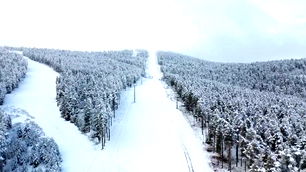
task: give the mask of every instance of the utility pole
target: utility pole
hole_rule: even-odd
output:
[[[135,86],[136,88],[136,78],[134,76],[134,85],[133,83],[134,87],[134,103],[136,103],[136,91]]]

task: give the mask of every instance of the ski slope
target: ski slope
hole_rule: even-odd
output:
[[[115,172],[168,172],[172,171],[179,172],[207,172],[212,171],[208,164],[208,157],[204,150],[200,140],[196,137],[190,125],[185,119],[182,113],[176,109],[175,102],[171,101],[167,95],[164,83],[159,79],[162,77],[155,53],[152,50],[148,62],[147,77],[137,83],[136,90],[136,103],[134,103],[134,92],[132,87],[122,93],[119,108],[111,130],[111,139],[106,145],[105,150],[100,150],[100,145],[95,145],[72,124],[62,119],[55,100],[56,93],[55,86],[55,81],[58,74],[47,66],[28,59],[28,66],[29,70],[24,80],[20,84],[19,88],[15,89],[12,94],[7,95],[5,101],[5,106],[14,106],[26,110],[37,124],[42,127],[47,136],[53,137],[58,145],[63,158],[63,171],[80,172],[100,171]]]
[[[56,78],[59,74],[47,66],[31,60],[25,57],[28,61],[28,71],[25,78],[11,94],[6,95],[4,102],[4,107],[13,107],[23,109],[30,115],[29,119],[35,121],[43,130],[47,136],[54,138],[55,142],[58,144],[60,152],[64,161],[63,166],[63,171],[86,171],[89,162],[91,161],[86,162],[83,157],[90,157],[93,152],[93,144],[88,140],[87,136],[83,135],[77,128],[77,127],[61,118],[59,110],[56,103]],[[18,122],[23,120],[27,120],[27,117],[22,116],[16,119],[13,119],[13,122]]]
[[[148,59],[147,78],[143,79],[142,83],[138,81],[138,86],[136,86],[136,103],[133,103],[133,88],[125,92],[121,101],[119,112],[115,122],[112,128],[112,136],[111,140],[106,146],[104,160],[97,157],[95,161],[100,161],[107,170],[118,172],[173,172],[207,172],[212,171],[208,164],[208,156],[206,155],[200,140],[195,135],[190,125],[185,119],[182,113],[176,109],[175,102],[171,101],[167,95],[164,83],[160,80],[162,76],[157,60],[155,52],[151,51]],[[94,163],[93,169],[99,168],[100,164]]]

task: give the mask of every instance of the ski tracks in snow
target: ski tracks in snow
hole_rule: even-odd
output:
[[[189,172],[194,172],[194,171],[191,158],[190,157],[189,153],[186,148],[185,145],[182,144],[183,149],[184,151],[184,155],[188,166]]]

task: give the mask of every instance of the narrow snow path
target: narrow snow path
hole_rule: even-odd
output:
[[[53,137],[59,147],[64,160],[63,165],[63,171],[80,172],[93,172],[97,171],[118,172],[207,172],[212,171],[208,164],[208,158],[199,139],[195,135],[190,125],[185,119],[182,113],[176,109],[175,102],[172,102],[167,95],[164,83],[159,79],[163,76],[160,71],[155,52],[150,54],[147,73],[151,77],[143,79],[143,83],[136,86],[136,103],[133,103],[133,88],[128,89],[122,93],[119,107],[111,132],[111,141],[108,142],[105,149],[101,151],[99,145],[95,145],[72,124],[62,119],[55,100],[56,92],[55,79],[59,75],[47,66],[28,59],[28,66],[29,70],[25,78],[17,89],[5,97],[5,106],[14,106],[25,110],[32,116],[34,121],[42,127],[47,136]]]
[[[58,74],[48,66],[31,60],[25,57],[28,61],[28,71],[24,80],[19,85],[19,87],[5,97],[4,106],[19,108],[25,110],[32,116],[34,121],[42,128],[46,135],[53,138],[58,145],[63,158],[63,170],[72,172],[81,171],[86,171],[90,162],[89,160],[86,164],[86,157],[90,157],[94,150],[92,144],[85,135],[81,134],[79,130],[72,124],[64,120],[60,117],[60,113],[56,103],[56,78]]]

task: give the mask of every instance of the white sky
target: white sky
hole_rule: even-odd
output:
[[[301,0],[171,0],[92,0],[0,0],[0,45],[56,48],[80,50],[99,50],[133,48],[159,49],[176,51],[214,61],[235,61],[242,62],[273,59],[306,57],[306,1]]]

